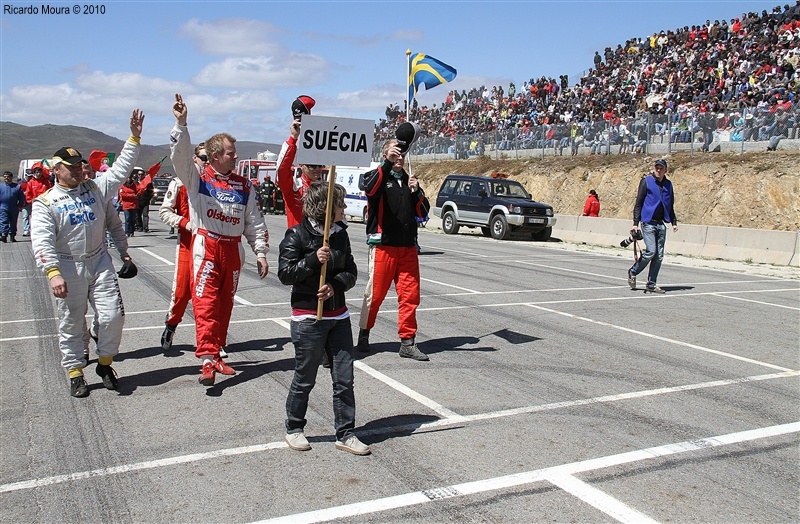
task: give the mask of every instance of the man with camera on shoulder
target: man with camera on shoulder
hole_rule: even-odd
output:
[[[631,230],[631,237],[636,238],[643,238],[645,245],[645,251],[628,271],[628,284],[632,290],[636,290],[636,276],[650,265],[645,293],[666,293],[663,289],[657,286],[657,278],[664,255],[664,249],[667,231],[665,223],[671,223],[673,231],[678,231],[677,220],[674,209],[674,195],[672,183],[665,177],[669,167],[664,159],[657,159],[654,165],[654,172],[642,178],[639,185],[633,215],[634,226]]]

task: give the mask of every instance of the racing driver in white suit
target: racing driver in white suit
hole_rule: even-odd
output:
[[[268,274],[268,231],[258,206],[254,188],[249,180],[234,173],[237,159],[234,137],[224,133],[215,135],[204,142],[209,161],[201,173],[196,169],[192,157],[193,151],[187,126],[187,108],[180,95],[176,93],[176,101],[173,107],[176,123],[170,135],[171,158],[176,176],[186,187],[192,225],[196,230],[192,241],[193,283],[192,303],[196,324],[196,356],[203,361],[198,381],[205,386],[213,386],[216,372],[232,376],[236,372],[220,358],[220,348],[227,345],[227,332],[244,257],[244,249],[240,241],[243,234],[257,257],[258,274],[262,279]]]
[[[111,364],[120,347],[124,318],[124,310],[118,282],[110,256],[105,245],[107,214],[111,208],[109,203],[130,173],[139,154],[141,133],[144,115],[136,108],[132,113],[130,123],[131,135],[112,167],[95,178],[83,180],[82,157],[78,151],[68,147],[62,148],[54,155],[52,168],[56,178],[56,184],[32,203],[32,248],[36,262],[49,279],[49,285],[56,299],[59,321],[59,345],[62,356],[62,366],[69,372],[71,396],[86,397],[89,393],[82,371],[88,363],[85,356],[87,298],[98,316],[97,344],[98,364],[96,370],[107,389],[117,389],[117,379]],[[129,256],[126,264],[132,265]]]

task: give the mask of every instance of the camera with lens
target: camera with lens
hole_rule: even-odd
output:
[[[638,240],[642,240],[643,238],[641,231],[636,229],[631,229],[629,237],[624,239],[620,242],[620,246],[624,249],[634,242]]]

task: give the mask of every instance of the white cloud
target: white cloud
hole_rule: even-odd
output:
[[[191,19],[182,26],[179,31],[179,36],[192,40],[199,51],[205,54],[220,56],[246,56],[280,54],[283,48],[269,37],[282,33],[283,29],[262,21],[246,19],[222,19],[207,23],[203,23],[196,19]]]
[[[229,88],[247,88],[260,89],[305,86],[319,83],[326,78],[330,66],[324,58],[316,55],[300,53],[290,53],[275,57],[264,56],[227,58],[221,61],[208,64],[192,79],[197,85]]]
[[[166,95],[171,96],[175,93],[188,91],[190,87],[182,82],[166,80],[161,78],[144,76],[138,73],[123,72],[107,74],[100,70],[77,76],[74,82],[76,88],[84,91],[112,96],[134,96],[140,99]]]
[[[346,117],[348,113],[383,114],[387,105],[403,100],[405,90],[398,83],[379,86],[375,86],[362,90],[347,92],[343,92],[331,97],[327,97],[323,100],[318,100],[318,108]]]

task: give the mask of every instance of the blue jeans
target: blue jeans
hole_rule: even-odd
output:
[[[129,236],[133,235],[135,230],[137,211],[136,209],[131,209],[129,210],[124,210],[124,217],[125,221],[124,226],[126,235]]]
[[[665,223],[643,223],[641,229],[645,246],[645,251],[640,258],[630,269],[630,273],[637,275],[642,272],[647,265],[650,264],[648,276],[647,288],[651,289],[656,287],[657,279],[664,256],[664,249],[667,229]]]
[[[308,319],[291,322],[291,338],[295,348],[295,371],[286,402],[287,418],[285,424],[287,433],[295,433],[302,432],[307,422],[305,418],[308,406],[309,396],[315,384],[318,370],[322,360],[323,352],[327,351],[331,366],[330,371],[333,384],[333,400],[334,424],[337,440],[343,440],[352,435],[355,424],[355,406],[353,364],[353,341],[350,318],[339,320],[324,320]]]
[[[24,235],[30,235],[30,219],[32,207],[32,203],[29,203],[24,206],[22,210],[23,232]]]

